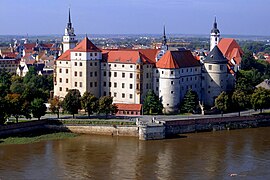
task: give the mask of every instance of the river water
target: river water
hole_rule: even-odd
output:
[[[70,139],[51,141],[46,141],[32,144],[22,145],[4,145],[0,146],[0,179],[80,179],[148,179],[231,179],[233,175],[237,179],[270,179],[270,128],[258,128],[256,129],[250,129],[204,133],[186,134],[181,138],[170,139],[154,141],[140,141],[136,138],[130,137],[120,137],[84,135]]]

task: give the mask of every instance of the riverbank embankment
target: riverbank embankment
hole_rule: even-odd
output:
[[[26,122],[22,123],[3,126],[0,126],[0,136],[5,136],[13,134],[20,133],[29,132],[37,130],[48,130],[58,132],[70,132],[78,134],[92,134],[99,135],[122,136],[130,136],[137,137],[141,140],[150,140],[163,139],[174,136],[179,134],[209,131],[229,130],[233,129],[252,128],[259,127],[270,126],[270,115],[252,115],[250,116],[245,116],[210,118],[172,120],[168,120],[158,121],[153,119],[148,122],[141,122],[138,120],[135,126],[133,122],[125,122],[127,123],[119,122],[107,121],[105,120],[102,125],[102,121],[97,122],[90,120],[68,120],[63,121],[59,120],[46,120]]]

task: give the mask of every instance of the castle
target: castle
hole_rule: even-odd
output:
[[[219,40],[220,32],[217,27],[216,18],[210,37],[210,51],[207,57],[202,60],[197,60],[190,50],[182,49],[172,51],[168,49],[165,28],[164,28],[162,45],[160,49],[123,49],[103,50],[96,47],[86,36],[82,41],[77,44],[76,36],[71,21],[70,11],[67,25],[63,39],[63,54],[55,61],[54,80],[54,95],[63,98],[67,93],[69,89],[78,89],[82,94],[87,91],[93,93],[96,97],[107,96],[112,96],[114,103],[118,105],[119,109],[119,114],[131,114],[138,115],[141,111],[141,105],[148,91],[153,90],[162,100],[165,113],[172,113],[177,112],[185,94],[190,89],[196,92],[203,105],[209,106],[213,106],[215,98],[223,91],[227,91],[234,88],[235,80],[235,72],[239,69],[243,52],[234,39],[225,39]]]

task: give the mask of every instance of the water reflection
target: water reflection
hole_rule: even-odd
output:
[[[75,138],[57,141],[50,141],[24,145],[10,145],[0,146],[0,179],[180,179],[211,179],[230,178],[230,174],[236,174],[240,177],[269,179],[270,175],[270,141],[268,134],[269,128],[261,128],[259,129],[249,129],[243,130],[208,133],[188,134],[186,138],[172,139],[156,141],[140,141],[136,138],[126,137],[96,136],[83,135]]]

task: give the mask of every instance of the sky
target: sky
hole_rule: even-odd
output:
[[[166,30],[168,34],[209,34],[212,27],[215,15],[217,17],[218,27],[222,34],[247,35],[270,35],[270,15],[269,10],[270,4],[270,0],[0,0],[0,35],[38,35],[63,34],[68,18],[68,8],[71,8],[72,21],[76,34],[162,34],[163,25],[166,25]]]

